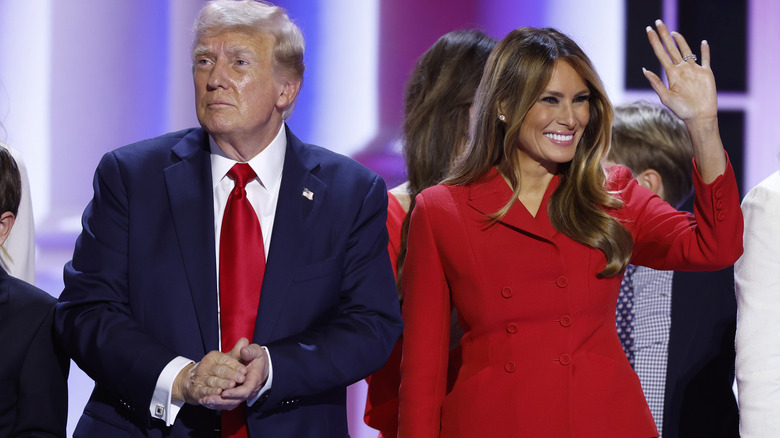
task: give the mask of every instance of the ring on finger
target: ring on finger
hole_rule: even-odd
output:
[[[695,54],[691,53],[683,57],[682,60],[684,62],[692,59],[695,62],[697,60],[697,56]]]

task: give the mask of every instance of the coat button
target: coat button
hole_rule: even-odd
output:
[[[566,366],[570,364],[571,362],[571,356],[568,354],[562,354],[559,359],[559,361],[562,365]]]
[[[516,366],[514,362],[510,361],[506,361],[508,362],[505,362],[504,368],[507,373],[512,373],[516,370]]]
[[[717,189],[714,193],[714,197],[717,199],[721,199],[723,196],[723,194],[722,189]]]
[[[505,287],[501,289],[501,294],[504,298],[508,298],[512,297],[513,293],[512,289],[509,287]]]
[[[716,209],[717,209],[719,210],[723,208],[723,200],[720,200],[720,199],[716,201],[715,205]]]
[[[513,334],[517,333],[518,332],[518,328],[517,324],[513,323],[509,323],[506,329],[508,333]]]
[[[717,219],[720,221],[721,221],[725,220],[726,216],[726,213],[723,211],[719,211],[717,215]]]
[[[567,286],[568,282],[568,281],[567,277],[562,275],[557,278],[556,283],[558,287],[563,288]]]
[[[567,316],[569,315],[563,315],[559,321],[559,323],[564,327],[569,327],[572,323],[571,317]]]

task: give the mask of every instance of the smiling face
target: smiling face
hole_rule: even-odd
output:
[[[590,103],[589,105],[590,91],[582,78],[566,61],[557,61],[554,68],[550,81],[526,115],[521,125],[518,140],[520,165],[533,162],[545,168],[550,173],[555,173],[559,164],[568,162],[572,160],[589,119]]]
[[[237,150],[243,159],[248,159],[260,152],[275,137],[282,123],[282,110],[291,103],[295,93],[291,86],[276,79],[273,73],[273,55],[274,38],[269,34],[231,30],[227,30],[203,36],[198,42],[193,52],[193,75],[195,91],[197,117],[201,125],[228,155],[232,155],[230,149]]]

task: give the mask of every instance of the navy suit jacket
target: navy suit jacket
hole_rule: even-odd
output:
[[[0,341],[3,351],[0,361],[0,437],[65,437],[67,414],[67,378],[70,361],[60,347],[54,341],[52,321],[56,299],[47,293],[23,281],[9,275],[0,267]]]
[[[736,324],[736,301],[734,287],[733,266],[720,271],[708,272],[675,272],[673,276],[672,293],[672,315],[665,395],[663,438],[709,437],[732,438],[739,437],[738,409],[732,388],[734,377],[735,351],[734,344]]]
[[[94,196],[82,218],[83,231],[77,241],[72,261],[65,266],[65,287],[55,314],[56,326],[70,355],[97,382],[74,436],[96,437],[141,436],[160,437],[209,436],[218,422],[216,413],[186,404],[170,429],[147,412],[156,381],[164,366],[178,354],[197,361],[218,345],[217,292],[212,181],[208,137],[201,128],[176,132],[123,147],[103,156],[94,178]],[[287,129],[287,146],[276,213],[253,341],[268,347],[274,368],[273,386],[267,399],[246,410],[251,436],[296,437],[346,437],[346,386],[369,375],[385,362],[402,330],[392,271],[386,249],[386,188],[381,178],[350,159],[300,141]],[[301,194],[306,188],[314,194],[311,200]]]

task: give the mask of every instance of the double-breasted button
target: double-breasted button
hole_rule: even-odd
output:
[[[568,354],[565,353],[560,356],[559,361],[561,364],[562,365],[566,366],[570,364],[572,359],[571,360],[571,356]]]
[[[511,334],[514,334],[518,332],[518,325],[515,323],[509,323],[506,328],[507,332]]]
[[[512,361],[508,361],[504,363],[504,368],[507,373],[512,373],[516,370],[516,366],[514,362]]]
[[[566,276],[562,275],[556,279],[556,283],[558,287],[563,288],[567,286],[568,284],[568,280]]]
[[[570,316],[566,315],[565,315],[560,318],[559,323],[564,327],[568,327],[572,324],[572,320]]]
[[[503,289],[502,287],[501,293],[502,297],[506,298],[510,298],[514,295],[513,294],[512,288],[508,287],[504,287]]]

